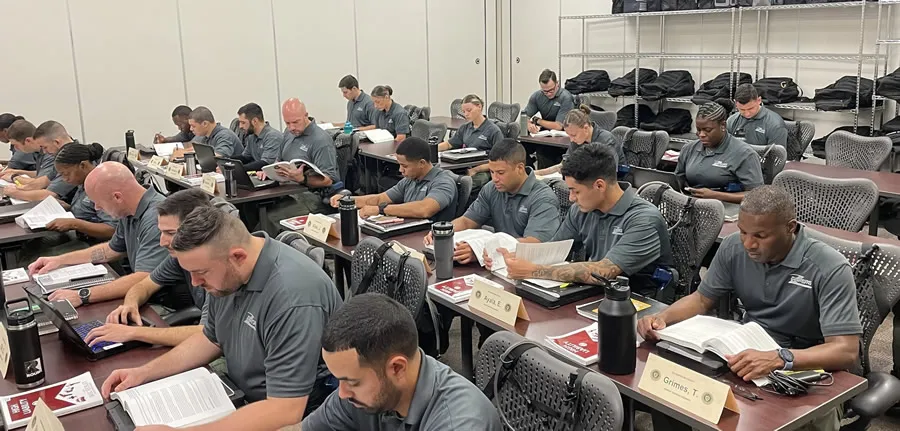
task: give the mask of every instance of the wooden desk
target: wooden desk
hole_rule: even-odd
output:
[[[47,236],[55,234],[55,232],[44,230],[40,230],[34,231],[30,229],[20,227],[14,222],[0,224],[0,253],[2,253],[4,268],[13,268],[17,267],[17,254],[20,249],[23,242],[33,239]]]
[[[430,120],[432,122],[446,125],[449,130],[457,130],[464,124],[469,121],[465,119],[454,118],[445,116],[432,116]]]
[[[561,148],[568,149],[571,141],[566,137],[542,137],[522,136],[517,139],[524,144],[533,144],[556,148]]]
[[[363,187],[367,193],[376,193],[380,192],[378,185],[382,173],[381,168],[383,163],[398,164],[395,154],[398,143],[392,142],[369,143],[371,142],[360,143],[359,148],[359,154],[363,159],[364,174],[363,183]],[[458,163],[450,163],[445,161],[441,161],[436,165],[445,170],[453,171],[456,170],[466,169],[486,163],[486,160],[473,161]]]

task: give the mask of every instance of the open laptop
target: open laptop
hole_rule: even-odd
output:
[[[214,157],[219,167],[221,167],[224,173],[224,164],[230,162],[234,164],[233,174],[240,189],[255,191],[261,190],[278,186],[278,182],[271,180],[259,180],[256,176],[252,176],[247,173],[242,162],[240,160],[223,157]]]
[[[91,330],[104,324],[100,319],[84,322],[77,320],[71,322],[66,320],[62,313],[57,309],[37,291],[35,286],[23,289],[31,303],[39,306],[43,314],[59,329],[60,337],[64,342],[68,342],[83,353],[89,361],[94,361],[141,346],[147,346],[148,344],[136,341],[122,343],[100,342],[91,347],[85,342],[85,338]],[[152,323],[142,318],[143,325],[153,327]]]
[[[662,182],[667,184],[675,190],[682,191],[682,188],[679,181],[674,172],[662,171],[654,169],[631,166],[629,171],[632,175],[634,188],[638,188],[650,182]]]
[[[216,171],[217,165],[215,150],[212,146],[206,144],[194,143],[193,146],[197,162],[201,165],[201,169],[203,173],[211,173]]]

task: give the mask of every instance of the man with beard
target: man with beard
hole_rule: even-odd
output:
[[[322,337],[322,355],[329,369],[339,382],[338,390],[330,395],[323,405],[304,420],[301,427],[302,431],[375,430],[385,431],[414,429],[421,431],[468,430],[498,431],[502,429],[497,411],[487,397],[473,384],[418,348],[417,330],[412,315],[405,307],[385,295],[368,293],[353,297],[331,317]]]
[[[301,252],[260,232],[251,235],[241,221],[215,208],[199,207],[187,216],[173,238],[171,246],[181,267],[190,272],[192,284],[207,291],[208,319],[202,333],[196,333],[162,356],[141,367],[114,371],[101,387],[103,396],[202,366],[223,354],[228,364],[228,375],[244,393],[250,404],[215,422],[191,429],[273,430],[299,423],[305,413],[319,405],[336,386],[321,357],[321,335],[329,318],[342,302],[333,283],[321,268]],[[164,426],[149,429],[169,429]]]
[[[243,163],[246,171],[259,171],[265,166],[276,162],[280,154],[284,137],[283,133],[270,126],[264,119],[263,111],[257,103],[248,103],[238,110],[239,127],[245,133],[243,153],[238,157]]]

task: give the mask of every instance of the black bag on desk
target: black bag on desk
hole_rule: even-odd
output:
[[[625,75],[614,80],[611,83],[608,90],[610,96],[616,97],[630,95],[635,95],[636,88],[635,75],[635,71],[634,69]],[[638,77],[638,84],[645,82],[650,82],[656,79],[659,76],[655,70],[645,68],[641,68]]]
[[[677,108],[668,108],[659,113],[654,120],[650,122],[642,123],[640,127],[641,130],[652,131],[660,130],[668,132],[671,135],[689,133],[693,123],[693,119],[689,110]]]
[[[855,109],[857,100],[857,76],[844,76],[832,84],[822,89],[817,89],[813,99],[817,109],[824,111],[833,111],[847,109]],[[859,77],[859,94],[860,98],[859,103],[860,108],[865,108],[872,107],[872,94],[874,90],[874,85],[873,80]]]
[[[611,13],[615,14],[619,14],[624,13],[624,1],[626,0],[612,0],[612,6]]]
[[[653,101],[668,97],[676,97],[689,96],[693,94],[695,90],[695,83],[690,73],[685,70],[672,70],[665,71],[652,81],[640,84],[640,95],[644,100]]]
[[[635,123],[635,119],[634,114],[635,104],[629,104],[617,111],[617,118],[615,126],[639,127]],[[654,121],[656,115],[650,107],[646,105],[638,105],[638,125]]]
[[[606,91],[609,87],[611,82],[607,71],[603,70],[588,70],[580,73],[576,76],[565,81],[565,89],[573,94],[577,94],[600,91]]]
[[[770,105],[784,103],[789,103],[797,101],[801,95],[801,91],[792,78],[782,77],[770,77],[758,80],[753,84],[765,104]]]
[[[897,70],[877,80],[876,89],[876,94],[894,100],[900,100],[900,67]]]
[[[717,76],[713,79],[702,84],[692,99],[692,102],[697,105],[701,105],[722,98],[730,99],[736,87],[741,84],[752,82],[752,77],[746,73],[735,73],[732,83],[732,76],[728,71]],[[730,83],[732,84],[731,89],[728,88]]]

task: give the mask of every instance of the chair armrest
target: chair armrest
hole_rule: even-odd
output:
[[[849,405],[853,412],[862,418],[871,419],[879,417],[894,405],[900,401],[900,380],[890,374],[881,372],[872,372],[866,376],[868,383],[868,389],[859,395],[850,400]]]
[[[202,311],[198,308],[193,306],[180,310],[176,311],[164,317],[163,319],[169,326],[183,326],[200,324],[199,323]]]

